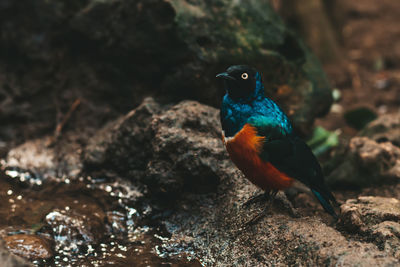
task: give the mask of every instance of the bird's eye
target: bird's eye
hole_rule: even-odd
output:
[[[242,73],[241,78],[245,80],[248,79],[248,74],[246,73]]]

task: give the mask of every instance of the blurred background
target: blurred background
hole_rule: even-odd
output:
[[[353,134],[362,127],[369,118],[387,113],[398,112],[399,108],[400,91],[398,87],[399,76],[396,65],[400,47],[396,39],[400,32],[396,24],[399,7],[395,1],[352,1],[337,1],[307,1],[307,3],[298,3],[294,1],[274,1],[274,6],[283,17],[288,26],[295,30],[311,48],[322,63],[331,84],[336,104],[332,105],[330,114],[319,123],[332,130],[339,127],[347,134]],[[358,113],[360,117],[356,118]]]
[[[195,193],[193,204],[205,194],[225,193],[239,186],[228,186],[228,178],[234,175],[216,163],[227,157],[219,147],[218,110],[224,90],[214,76],[234,64],[249,64],[262,72],[267,95],[279,103],[292,120],[297,132],[307,140],[322,162],[330,184],[340,201],[365,194],[399,198],[397,180],[400,176],[400,26],[400,2],[396,0],[369,0],[357,1],[335,0],[212,0],[0,0],[0,182],[0,199],[4,205],[0,210],[0,235],[6,242],[8,249],[38,265],[62,265],[62,260],[77,264],[138,264],[187,264],[194,266],[215,262],[209,250],[200,261],[194,245],[180,247],[167,240],[173,227],[161,226],[160,220],[188,208],[183,203],[180,209],[159,207],[160,200],[180,206],[179,197],[187,192]],[[312,198],[300,194],[297,198],[298,208],[308,215],[312,214],[306,208],[319,209]],[[205,141],[192,140],[192,136],[206,136]],[[191,257],[172,258],[184,252]],[[211,205],[208,200],[192,206]],[[190,105],[178,103],[183,100],[193,100]],[[359,235],[360,229],[348,222]],[[282,259],[283,264],[294,263],[287,259]],[[32,244],[40,244],[40,247],[27,248]],[[227,264],[236,262],[228,257]],[[211,218],[199,212],[201,218]]]

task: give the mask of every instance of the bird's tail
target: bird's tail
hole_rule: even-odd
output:
[[[310,189],[317,198],[325,210],[327,212],[331,215],[336,219],[338,218],[338,217],[332,205],[332,203],[337,204],[337,202],[333,195],[328,191],[329,192],[325,192],[322,190]]]

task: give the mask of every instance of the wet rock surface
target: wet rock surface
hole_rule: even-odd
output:
[[[262,71],[267,94],[280,103],[302,133],[309,133],[314,118],[328,110],[332,100],[327,80],[316,59],[296,36],[284,26],[267,0],[252,1],[148,0],[18,1],[0,0],[0,173],[0,264],[7,266],[25,266],[30,264],[10,252],[23,256],[37,266],[132,266],[166,265],[179,266],[278,266],[297,265],[320,266],[398,266],[400,259],[398,200],[400,196],[399,175],[399,114],[382,116],[372,123],[346,147],[341,162],[330,176],[331,184],[347,189],[334,192],[342,203],[340,221],[335,223],[307,191],[291,197],[300,217],[292,217],[279,196],[266,217],[250,228],[243,225],[264,208],[265,203],[258,203],[246,208],[241,204],[260,191],[246,181],[228,158],[221,140],[217,107],[223,92],[213,77],[231,64],[250,64]],[[351,67],[352,85],[359,89],[370,84],[386,91],[373,99],[374,107],[388,100],[396,107],[397,74],[388,79],[357,71],[357,65]],[[371,49],[371,33],[355,38],[349,57],[360,57],[360,64],[370,69],[377,59],[376,53],[359,54],[359,45]],[[370,26],[359,21],[378,19],[377,13],[352,8],[347,11],[364,33]],[[392,49],[384,49],[382,62],[395,67]],[[378,37],[394,29],[384,21],[386,32],[378,25]],[[353,102],[351,90],[342,90],[344,100]],[[364,93],[371,104],[371,90],[359,90],[356,94]],[[387,44],[388,38],[376,38],[377,42]],[[343,28],[344,35],[352,34],[352,30]],[[361,191],[348,190],[362,187]],[[200,100],[179,102],[185,99]]]
[[[89,206],[85,204],[84,207],[91,211],[91,214],[85,213],[78,213],[75,209],[71,211],[69,207],[67,210],[54,210],[46,215],[45,222],[51,227],[53,232],[55,235],[56,246],[59,247],[65,244],[65,240],[76,249],[80,246],[84,245],[100,243],[105,233],[104,216],[105,218],[104,212],[98,207]]]
[[[26,267],[33,266],[31,263],[24,259],[9,252],[7,248],[5,246],[4,241],[0,239],[0,261],[3,267]]]
[[[31,175],[37,178],[36,182],[41,182],[40,180],[59,177],[67,177],[70,179],[76,178],[80,173],[83,168],[81,158],[80,160],[81,146],[76,141],[70,140],[61,143],[56,146],[52,145],[53,137],[49,136],[44,138],[28,141],[10,150],[3,164],[7,166],[8,170],[16,169],[25,170]]]
[[[189,264],[197,267],[191,248],[187,247],[179,253],[159,253],[156,249],[169,235],[161,224],[155,220],[149,219],[158,214],[143,198],[143,194],[132,184],[123,180],[111,180],[84,178],[69,181],[46,179],[42,184],[33,186],[28,177],[23,183],[16,177],[5,175],[3,169],[0,173],[0,199],[3,204],[0,208],[0,237],[5,240],[8,250],[15,254],[30,260],[35,266],[63,266],[68,263],[73,266],[92,265],[104,266],[109,265],[124,266],[128,265],[143,266],[151,264]]]
[[[89,264],[143,265],[161,263],[214,266],[248,265],[257,266],[280,265],[342,265],[346,266],[363,265],[393,266],[398,264],[400,259],[396,249],[398,242],[398,200],[394,198],[364,197],[348,201],[341,206],[342,214],[338,223],[325,213],[315,199],[308,192],[294,195],[292,201],[300,217],[294,218],[282,201],[275,201],[267,216],[253,226],[245,227],[245,223],[263,210],[265,203],[256,203],[248,207],[241,205],[252,196],[261,192],[244,178],[228,158],[221,140],[217,109],[192,101],[184,101],[174,105],[160,105],[149,97],[136,109],[108,124],[94,135],[83,149],[81,156],[84,177],[68,178],[48,177],[38,184],[30,182],[34,177],[21,173],[15,166],[11,168],[4,162],[0,196],[6,204],[0,212],[4,218],[0,226],[2,236],[31,235],[48,240],[54,256],[48,259],[35,260],[34,264],[52,264],[59,265],[66,261],[74,265]],[[375,164],[383,164],[376,176],[386,184],[390,179],[382,175],[398,157],[395,146],[390,142],[378,143],[366,137],[356,137],[351,143],[357,162],[365,167]],[[336,196],[342,201],[346,199],[345,194],[340,193]],[[52,147],[42,153],[47,156]],[[286,198],[282,193],[278,199]],[[18,162],[25,162],[22,156]]]
[[[17,234],[13,235],[4,237],[4,240],[10,252],[11,252],[22,257],[30,259],[30,260],[45,259],[51,258],[53,256],[53,252],[49,243],[44,239],[35,235]]]

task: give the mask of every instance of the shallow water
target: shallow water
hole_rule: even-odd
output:
[[[172,243],[169,239],[170,235],[159,222],[160,218],[165,211],[155,210],[143,195],[144,190],[135,187],[127,181],[116,178],[111,181],[107,179],[86,177],[75,180],[71,180],[66,177],[48,180],[43,180],[24,170],[1,168],[0,176],[0,236],[4,238],[15,235],[12,243],[8,242],[9,248],[15,253],[28,258],[37,266],[106,266],[110,265],[121,266],[201,266],[200,262],[195,258],[193,248]],[[45,256],[40,249],[31,247],[24,238],[33,236],[43,243],[42,249],[46,248],[52,257]]]

